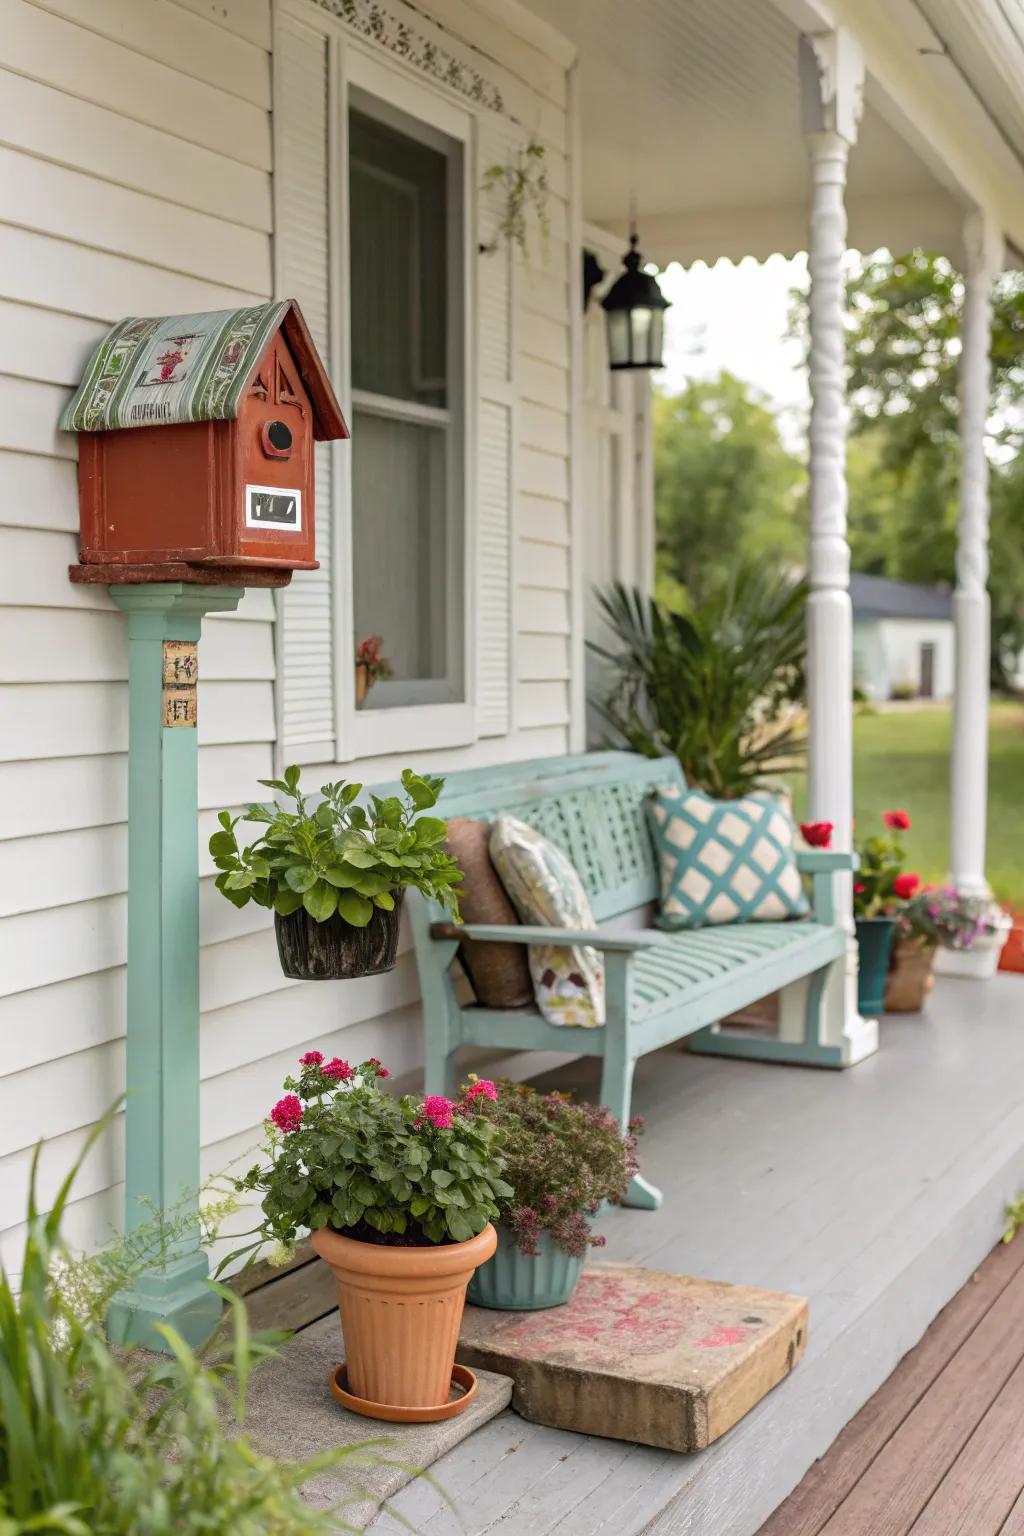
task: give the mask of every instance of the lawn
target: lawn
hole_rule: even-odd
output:
[[[913,826],[906,838],[908,865],[927,881],[943,881],[949,873],[949,764],[951,713],[948,709],[923,708],[857,713],[854,723],[854,797],[858,832],[863,835],[879,826],[880,811],[893,806],[908,809]],[[987,874],[996,896],[1024,909],[1024,705],[996,702],[991,710]],[[796,785],[796,806],[802,812],[806,786]]]

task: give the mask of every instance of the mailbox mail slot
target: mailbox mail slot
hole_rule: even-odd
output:
[[[234,310],[120,321],[99,344],[60,425],[79,434],[81,557],[83,564],[144,565],[185,562],[191,565],[315,569],[315,442],[349,436],[341,410],[296,303],[285,301]]]

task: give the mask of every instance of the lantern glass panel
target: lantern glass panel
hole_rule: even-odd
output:
[[[629,366],[631,359],[631,346],[630,317],[629,312],[624,310],[607,311],[607,325],[609,361],[612,368]]]

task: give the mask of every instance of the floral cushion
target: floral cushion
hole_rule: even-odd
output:
[[[791,817],[775,796],[757,793],[736,801],[716,801],[698,790],[670,786],[655,791],[646,803],[660,865],[661,903],[656,925],[669,930],[735,922],[775,921],[808,915],[809,907],[794,856],[795,831]]]
[[[489,847],[491,858],[523,923],[550,927],[593,928],[594,922],[587,896],[574,866],[561,850],[523,822],[509,815],[498,815],[492,824]],[[600,954],[590,946],[529,945],[529,963],[537,1007],[551,1025],[595,1027],[605,1022],[604,968]]]

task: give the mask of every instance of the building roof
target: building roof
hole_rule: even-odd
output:
[[[320,440],[349,436],[340,409],[297,304],[292,299],[234,309],[169,316],[127,317],[114,325],[93,352],[77,390],[60,419],[61,430],[93,432],[236,418],[266,349],[279,328],[283,331],[314,411],[314,436]]]
[[[850,593],[855,621],[891,618],[902,619],[951,620],[953,616],[951,589],[946,585],[934,586],[912,583],[875,575],[855,573],[850,576]]]

